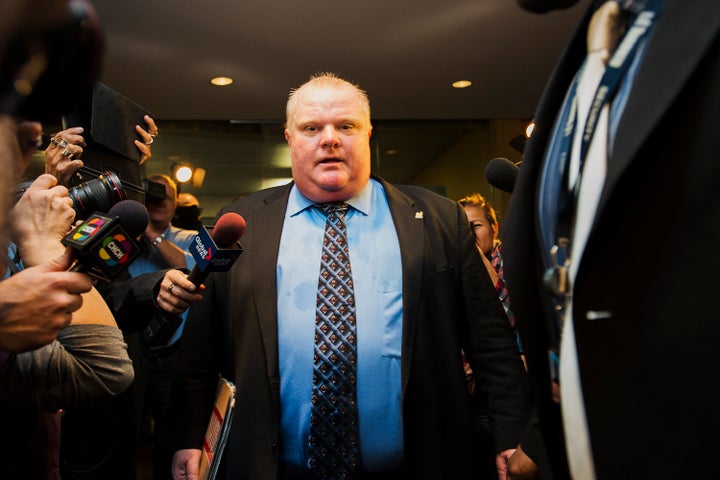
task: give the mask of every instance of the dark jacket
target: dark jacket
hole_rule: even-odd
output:
[[[720,377],[715,370],[717,340],[720,336],[720,315],[711,300],[716,297],[720,264],[720,198],[716,192],[720,173],[720,137],[716,128],[720,107],[720,3],[714,0],[667,0],[636,78],[608,162],[607,177],[574,286],[573,321],[593,457],[599,479],[646,478],[684,478],[704,460],[704,453],[720,448],[717,432],[720,417],[714,392],[720,390]],[[536,128],[529,142],[504,225],[505,269],[532,382],[538,401],[541,428],[558,476],[566,475],[560,419],[557,406],[550,399],[547,354],[551,340],[547,318],[550,314],[542,285],[542,266],[536,215],[539,177],[552,126],[570,82],[585,56],[586,17],[556,67],[535,117]],[[610,312],[607,318],[596,319],[589,311]]]
[[[405,479],[471,478],[473,469],[473,453],[468,451],[472,423],[460,352],[461,347],[472,354],[479,381],[488,387],[497,449],[514,448],[526,423],[528,411],[526,381],[514,337],[474,243],[465,214],[455,202],[418,187],[394,187],[382,181],[401,247],[403,288],[402,386],[405,448]],[[291,184],[249,195],[218,212],[237,211],[247,220],[247,229],[241,241],[244,252],[229,273],[208,276],[205,299],[190,309],[169,411],[177,427],[177,448],[199,448],[207,425],[218,371],[238,385],[236,412],[225,457],[228,479],[273,479],[282,477],[279,464],[280,437],[279,428],[279,387],[276,268],[281,231]]]

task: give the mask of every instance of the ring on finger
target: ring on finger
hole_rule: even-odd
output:
[[[64,148],[61,153],[63,156],[69,158],[73,156],[73,153],[66,148]]]
[[[152,136],[150,137],[156,137],[159,133],[159,131],[157,131],[154,133],[149,134]]]
[[[168,287],[168,292],[172,294],[173,290],[174,289],[176,285],[175,284],[171,282],[169,286]]]
[[[151,135],[151,139],[148,141],[144,143],[147,145],[151,145],[154,141],[154,139]]]
[[[67,141],[61,138],[55,137],[51,137],[51,142],[56,146],[63,148],[67,147],[68,144]]]

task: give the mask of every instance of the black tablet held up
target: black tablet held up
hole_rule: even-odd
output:
[[[93,93],[90,133],[94,141],[112,150],[121,156],[139,163],[141,158],[141,153],[134,144],[134,140],[143,140],[135,130],[136,124],[147,129],[144,119],[145,114],[151,116],[150,112],[103,84],[96,81]]]
[[[81,126],[86,130],[83,134],[87,144],[81,157],[85,165],[79,172],[83,182],[107,170],[111,170],[117,174],[126,190],[129,198],[143,202],[144,198],[142,185],[143,169],[140,164],[141,154],[135,145],[133,140],[143,140],[135,129],[136,124],[145,127],[144,115],[153,116],[150,112],[102,83],[96,82],[93,89],[92,98],[88,105],[63,116],[63,130],[75,126]]]

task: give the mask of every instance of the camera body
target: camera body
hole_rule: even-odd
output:
[[[68,189],[68,193],[73,202],[73,208],[76,213],[75,220],[84,220],[94,212],[106,213],[117,203],[123,200],[130,199],[145,203],[157,203],[165,200],[165,185],[143,178],[141,188],[121,180],[118,174],[112,170],[107,170],[99,174],[90,173],[87,169],[81,168],[74,178],[73,185]],[[15,201],[19,200],[33,181],[27,181],[17,185]]]
[[[145,204],[152,203],[159,203],[165,200],[166,194],[166,190],[164,185],[158,182],[151,181],[144,177],[141,181],[145,197]]]

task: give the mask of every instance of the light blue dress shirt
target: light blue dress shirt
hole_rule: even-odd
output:
[[[362,191],[347,202],[351,207],[346,216],[350,260],[355,290],[357,346],[358,351],[357,380],[362,468],[367,472],[375,472],[399,466],[402,462],[403,444],[401,390],[402,302],[402,269],[399,243],[383,188],[378,181],[371,179]],[[315,310],[325,218],[293,185],[289,198],[280,245],[277,268],[279,357],[280,372],[282,463],[290,478],[306,471],[311,403],[313,366]]]

